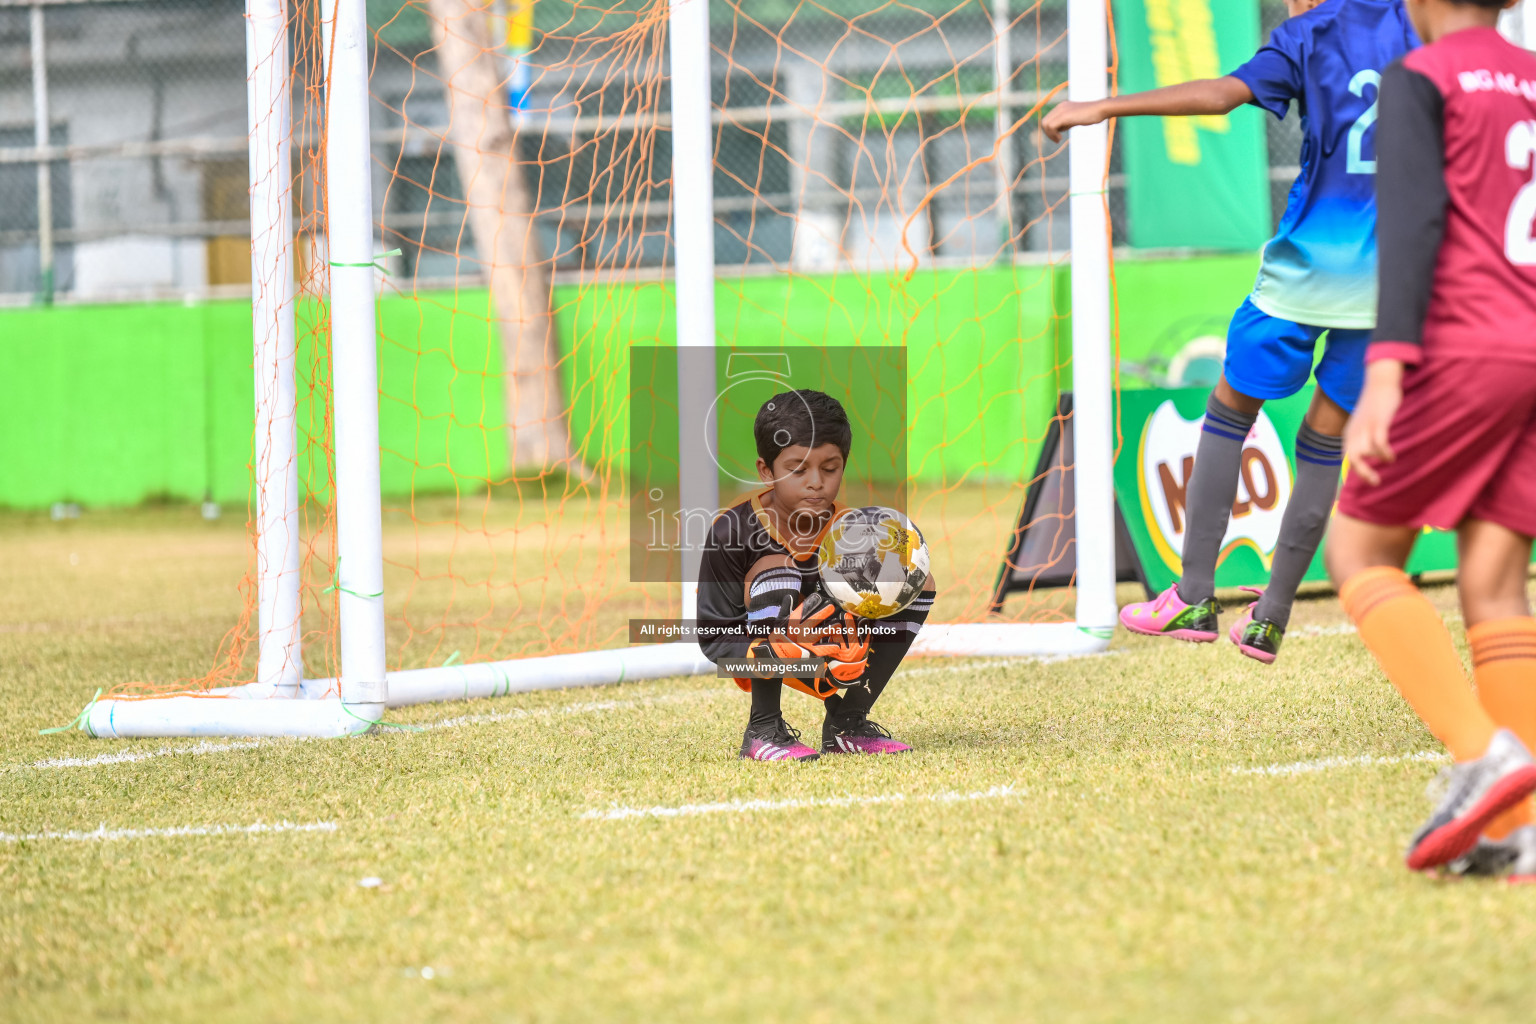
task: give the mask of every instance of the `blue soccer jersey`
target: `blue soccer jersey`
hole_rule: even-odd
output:
[[[1371,328],[1376,314],[1375,169],[1374,125],[1381,72],[1392,62],[1419,43],[1400,0],[1327,0],[1317,7],[1278,26],[1255,56],[1230,74],[1250,87],[1256,105],[1283,119],[1295,99],[1304,136],[1299,171],[1275,236],[1265,247],[1251,302],[1268,315],[1309,325],[1346,328]]]

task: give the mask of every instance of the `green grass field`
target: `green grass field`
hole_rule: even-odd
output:
[[[390,718],[424,727],[343,741],[101,741],[37,731],[69,720],[99,686],[200,674],[241,607],[234,587],[248,553],[241,524],[163,508],[56,524],[34,517],[0,516],[0,893],[0,1019],[663,1021],[1051,1021],[1530,1020],[1535,997],[1536,887],[1434,881],[1403,870],[1399,851],[1425,812],[1435,746],[1349,633],[1331,595],[1302,602],[1281,662],[1271,670],[1240,658],[1228,644],[1204,649],[1118,636],[1109,656],[1051,662],[914,662],[896,677],[876,716],[919,749],[906,757],[755,766],[735,761],[746,699],[728,683],[683,679],[402,710]],[[73,839],[45,834],[286,823],[322,829]],[[819,709],[791,694],[790,720],[814,731]],[[1454,596],[1443,586],[1431,592],[1450,615]]]

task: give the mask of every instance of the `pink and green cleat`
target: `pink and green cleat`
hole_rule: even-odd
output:
[[[1259,602],[1255,600],[1247,606],[1229,631],[1228,637],[1243,655],[1266,664],[1271,664],[1276,660],[1285,630],[1269,619],[1255,619],[1254,613]],[[1242,589],[1259,597],[1263,596],[1263,590],[1253,587],[1243,587]]]
[[[1220,606],[1213,597],[1197,604],[1188,604],[1179,596],[1176,583],[1150,601],[1131,603],[1121,610],[1120,621],[1130,631],[1144,635],[1169,637],[1190,642],[1209,643],[1218,639]]]

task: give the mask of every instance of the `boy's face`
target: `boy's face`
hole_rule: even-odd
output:
[[[1434,42],[1446,32],[1468,27],[1467,19],[1492,25],[1496,24],[1500,8],[1456,3],[1452,0],[1405,0],[1404,7],[1420,39],[1426,43]],[[1501,8],[1508,9],[1516,6],[1517,0],[1503,0]]]
[[[1286,6],[1289,17],[1295,17],[1312,9],[1324,0],[1286,0]]]
[[[761,481],[772,487],[775,505],[786,518],[791,531],[802,527],[810,537],[819,530],[824,514],[831,511],[845,471],[845,459],[837,446],[830,443],[811,448],[802,445],[782,449],[771,466],[759,457],[757,467]],[[797,521],[805,519],[803,526]]]

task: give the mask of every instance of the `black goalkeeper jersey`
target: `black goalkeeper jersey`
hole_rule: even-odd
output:
[[[768,555],[787,555],[795,559],[801,570],[801,595],[809,595],[821,586],[814,553],[821,534],[809,540],[800,550],[793,550],[778,534],[761,502],[766,490],[720,513],[713,521],[701,560],[697,607],[698,622],[703,634],[699,647],[710,661],[745,656],[752,638],[746,633],[747,615],[745,584],[752,566]],[[828,525],[847,507],[834,502]]]

